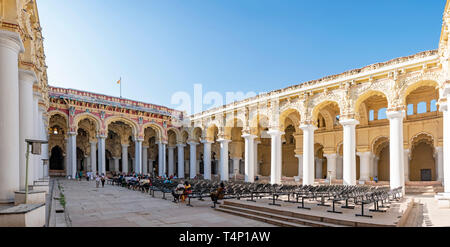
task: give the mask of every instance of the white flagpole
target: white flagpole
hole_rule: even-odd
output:
[[[120,98],[122,98],[122,80],[120,76]]]

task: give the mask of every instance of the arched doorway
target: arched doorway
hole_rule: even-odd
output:
[[[51,151],[51,155],[49,160],[50,166],[49,170],[54,170],[63,171],[64,169],[64,163],[63,165],[64,158],[62,149],[58,146],[54,146]]]
[[[431,136],[427,134],[420,134],[414,138],[411,147],[411,157],[410,164],[409,177],[410,181],[436,181],[437,177],[436,174],[436,170],[434,154],[434,149],[433,140]]]
[[[378,180],[381,181],[390,181],[390,156],[389,139],[386,137],[380,137],[374,142],[373,147],[373,152],[378,159],[377,164],[377,168],[376,168]]]

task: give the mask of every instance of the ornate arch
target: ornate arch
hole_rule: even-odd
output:
[[[409,77],[399,81],[398,84],[399,91],[398,100],[401,105],[406,105],[406,99],[409,94],[420,87],[427,86],[434,87],[439,90],[440,86],[444,84],[443,76],[439,73],[435,72],[420,74],[415,76]]]
[[[421,142],[424,141],[429,144],[433,146],[433,148],[437,146],[436,139],[432,134],[424,131],[421,131],[412,136],[410,140],[410,150],[412,151],[413,149],[416,144]],[[412,153],[411,151],[410,153]]]
[[[60,115],[64,118],[66,122],[66,126],[63,127],[69,128],[69,118],[68,113],[64,112],[60,110],[53,110],[49,112],[48,113],[48,117],[49,121],[54,115]]]
[[[147,128],[151,128],[155,131],[156,135],[156,137],[160,139],[159,141],[166,140],[167,138],[167,131],[170,129],[177,129],[172,127],[166,130],[161,126],[155,123],[150,122],[143,125],[142,124],[141,130],[139,134],[140,137],[144,138],[145,136],[145,131]],[[176,132],[175,133],[178,137],[178,132]]]
[[[279,110],[281,113],[279,119],[280,131],[284,131],[284,129],[288,126],[285,126],[285,123],[286,119],[290,118],[294,124],[296,134],[301,132],[301,129],[299,128],[301,120],[301,115],[300,110],[294,107],[290,106],[287,106]],[[292,114],[295,113],[299,114],[298,115],[298,119],[297,117],[292,118]]]
[[[312,121],[314,122],[317,120],[320,110],[325,106],[331,103],[336,103],[339,109],[339,113],[341,114],[342,113],[342,109],[341,106],[338,101],[331,99],[325,99],[319,102],[319,103],[315,105],[312,111]]]
[[[378,151],[380,151],[380,148],[384,147],[384,146],[387,142],[389,145],[389,138],[388,136],[380,135],[382,136],[378,136],[372,139],[370,147],[371,147],[371,151],[373,154],[378,156],[379,155]]]
[[[133,120],[118,116],[111,116],[105,120],[105,128],[106,134],[111,123],[119,121],[123,122],[130,126],[132,130],[132,134],[135,136],[139,133],[138,130],[138,124],[135,122]],[[144,129],[143,127],[142,129]]]
[[[74,118],[72,123],[76,130],[77,130],[80,122],[85,119],[89,119],[89,120],[93,121],[96,127],[96,131],[98,132],[100,130],[102,125],[101,124],[102,122],[99,117],[94,115],[95,114],[84,112],[86,113],[77,114]]]

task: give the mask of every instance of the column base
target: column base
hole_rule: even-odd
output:
[[[438,193],[435,197],[435,198],[438,202],[438,207],[441,208],[450,208],[450,193]]]

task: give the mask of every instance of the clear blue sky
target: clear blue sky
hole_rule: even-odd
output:
[[[130,99],[174,107],[170,102],[173,92],[182,91],[193,94],[193,85],[199,83],[203,85],[203,91],[216,91],[220,93],[240,91],[264,92],[278,89],[349,70],[438,47],[445,0],[380,0],[376,1],[286,0],[201,0],[37,0],[44,39],[50,85],[85,90],[119,97],[119,87],[115,82],[123,76],[123,96]]]

